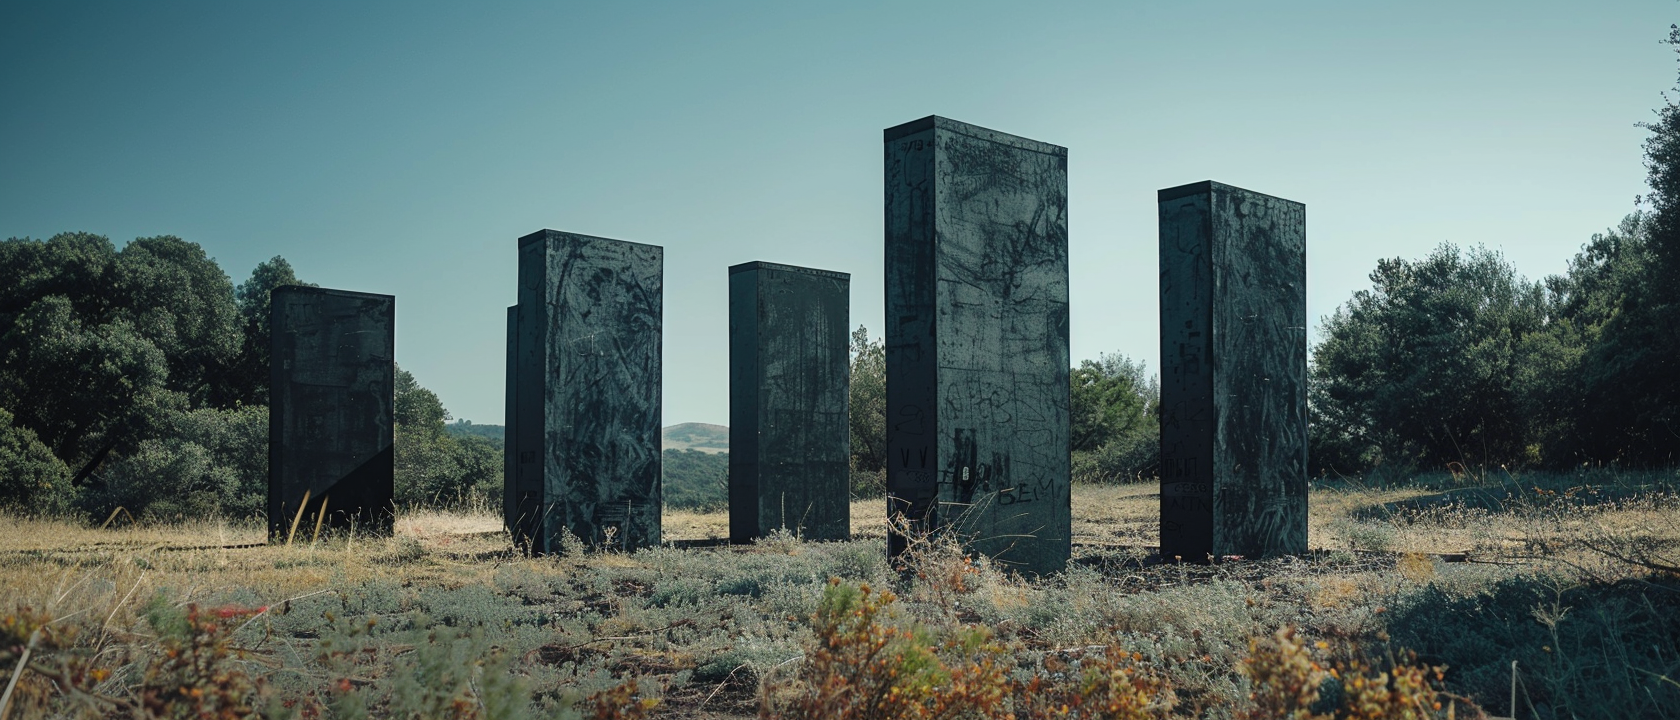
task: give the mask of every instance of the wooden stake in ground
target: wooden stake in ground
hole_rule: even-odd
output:
[[[317,514],[317,518],[312,536],[311,545],[315,545],[318,540],[323,521],[327,513],[328,504],[330,500],[330,493],[322,497],[322,506]]]
[[[301,501],[295,514],[288,533],[286,543],[289,546],[292,542],[295,532],[308,503],[310,495],[310,490],[306,488]]]

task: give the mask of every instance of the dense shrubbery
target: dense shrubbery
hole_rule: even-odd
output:
[[[1073,479],[1077,482],[1131,482],[1154,479],[1159,461],[1159,385],[1155,378],[1147,374],[1144,365],[1124,356],[1103,354],[1098,361],[1085,360],[1070,372],[1070,443],[1073,456]]]
[[[33,431],[16,425],[10,412],[0,407],[0,510],[26,514],[55,514],[64,510],[66,502],[71,496],[68,468],[41,443]]]
[[[112,457],[99,470],[99,482],[84,487],[77,498],[79,506],[95,518],[103,518],[120,506],[133,514],[164,518],[221,514],[233,517],[257,517],[263,512],[267,488],[268,408],[247,406],[228,410],[203,408],[173,416],[169,427],[157,437],[141,441],[134,451]]]
[[[395,379],[394,418],[395,491],[397,504],[404,506],[481,506],[500,496],[503,476],[503,446],[501,441],[487,437],[447,431],[446,423],[451,417],[434,392],[420,386],[411,373],[398,367]]]
[[[871,340],[865,327],[860,325],[851,335],[851,359],[849,392],[850,460],[850,481],[852,496],[862,498],[885,497],[886,428],[885,424],[886,402],[886,365],[884,346],[880,339]]]
[[[1675,358],[1650,351],[1675,343],[1676,324],[1647,317],[1634,331],[1629,318],[1647,313],[1656,296],[1654,215],[1635,211],[1616,228],[1595,236],[1570,263],[1567,273],[1536,282],[1521,278],[1501,256],[1480,246],[1467,251],[1445,244],[1423,260],[1385,259],[1371,275],[1373,288],[1359,293],[1324,321],[1310,376],[1311,457],[1317,473],[1359,473],[1381,468],[1399,474],[1446,467],[1568,467],[1583,464],[1650,466],[1671,464],[1680,448],[1680,415],[1676,415]]]
[[[247,518],[262,513],[267,480],[268,307],[272,288],[302,284],[283,257],[262,262],[237,289],[200,246],[174,237],[141,238],[118,250],[107,238],[83,233],[65,233],[44,241],[12,238],[0,244],[0,509],[46,515],[74,510],[101,519],[120,506],[138,518],[214,514]],[[500,444],[486,438],[449,438],[442,429],[448,415],[435,395],[398,371],[396,447],[399,503],[477,502],[498,491],[501,468]]]
[[[728,502],[727,476],[728,472],[728,455],[724,453],[706,453],[692,449],[665,449],[663,453],[662,463],[664,503],[666,507],[705,512],[721,511],[727,508]]]
[[[1314,355],[1310,388],[1312,460],[1318,473],[1362,472],[1384,467],[1403,473],[1414,467],[1440,468],[1445,465],[1562,467],[1591,464],[1645,467],[1670,465],[1680,458],[1680,322],[1680,165],[1680,105],[1670,102],[1659,109],[1644,150],[1650,193],[1640,200],[1649,210],[1636,210],[1615,228],[1594,236],[1570,262],[1566,272],[1535,283],[1522,278],[1498,255],[1478,247],[1466,253],[1448,244],[1421,261],[1383,260],[1371,275],[1373,289],[1360,292],[1325,321]],[[1680,51],[1680,28],[1675,28],[1668,42]]]

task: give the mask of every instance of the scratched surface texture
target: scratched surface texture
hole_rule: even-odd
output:
[[[326,510],[321,526],[389,534],[394,520],[393,489],[394,297],[321,288],[284,287],[272,291],[268,511],[270,538],[285,539],[295,518],[303,532],[312,532],[319,512]],[[308,505],[299,516],[306,496]]]
[[[730,422],[732,442],[729,455],[730,541],[747,542],[782,527],[811,540],[847,540],[850,534],[848,386],[849,382],[849,274],[759,262],[730,267]]]
[[[659,544],[661,536],[661,356],[663,250],[655,246],[546,230],[520,238],[519,300],[514,319],[517,331],[509,342],[517,370],[510,425],[518,441],[510,524],[520,542],[539,553],[555,552],[565,531],[587,543],[631,549]]]
[[[1305,205],[1214,182],[1202,182],[1159,192],[1161,290],[1162,411],[1161,555],[1199,562],[1228,555],[1259,557],[1304,553],[1307,549],[1305,235]]]
[[[886,131],[886,229],[889,512],[904,513],[910,521],[956,534],[978,550],[1025,574],[1061,571],[1071,553],[1070,463],[1068,429],[1069,376],[1066,149],[933,116]],[[902,550],[903,538],[893,538],[892,549]]]

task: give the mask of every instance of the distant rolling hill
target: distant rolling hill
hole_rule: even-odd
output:
[[[459,436],[473,436],[484,437],[500,443],[504,440],[505,428],[501,425],[484,425],[476,424],[469,420],[459,420],[445,426],[449,433]]]
[[[662,428],[664,497],[667,507],[713,511],[727,507],[727,456],[729,431],[726,426],[701,423],[684,423]],[[488,438],[498,443],[503,441],[505,427],[498,425],[482,425],[466,421],[458,421],[445,426],[450,433],[460,436],[476,436]]]
[[[708,511],[725,510],[728,502],[727,478],[728,472],[727,458],[729,430],[726,426],[701,423],[684,423],[662,428],[664,500],[667,507]]]
[[[691,449],[705,453],[727,453],[730,428],[720,425],[701,423],[684,423],[662,428],[663,450],[686,450]]]
[[[684,423],[662,428],[662,445],[664,450],[684,450],[691,449],[710,454],[726,453],[728,449],[729,430],[726,426],[702,423]],[[503,439],[505,428],[501,425],[478,424],[463,420],[446,425],[447,430],[458,435],[475,435],[499,441]]]

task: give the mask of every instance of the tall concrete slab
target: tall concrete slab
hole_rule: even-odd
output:
[[[393,524],[394,296],[310,287],[280,287],[271,292],[271,342],[268,521],[271,541],[287,539],[295,521],[303,532],[313,533],[315,526],[389,534]]]
[[[729,267],[730,414],[731,442],[729,461],[730,541],[743,544],[782,527],[810,540],[849,540],[849,274],[762,262],[753,262]]]
[[[518,304],[507,308],[505,375],[504,467],[503,509],[505,526],[510,529],[517,528],[522,514],[522,496],[519,481],[519,459],[517,438],[518,400],[517,390],[518,362]]]
[[[1071,554],[1067,222],[1067,153],[1065,148],[933,116],[885,130],[886,319],[888,487],[889,517],[901,517],[920,529],[953,533],[974,548],[1023,573],[1040,574],[1062,570]],[[889,552],[901,553],[906,540],[895,533],[889,537]]]
[[[1228,556],[1257,557],[1304,553],[1307,549],[1305,230],[1304,204],[1209,181],[1159,191],[1160,324],[1162,369],[1161,494],[1161,555],[1198,563]]]
[[[509,500],[509,525],[518,543],[533,553],[555,552],[568,532],[590,545],[632,549],[659,544],[661,537],[661,400],[663,251],[661,247],[544,229],[519,239],[519,302],[511,317],[516,330],[509,342],[515,385],[510,392],[509,441],[518,444],[508,451],[517,459]]]

